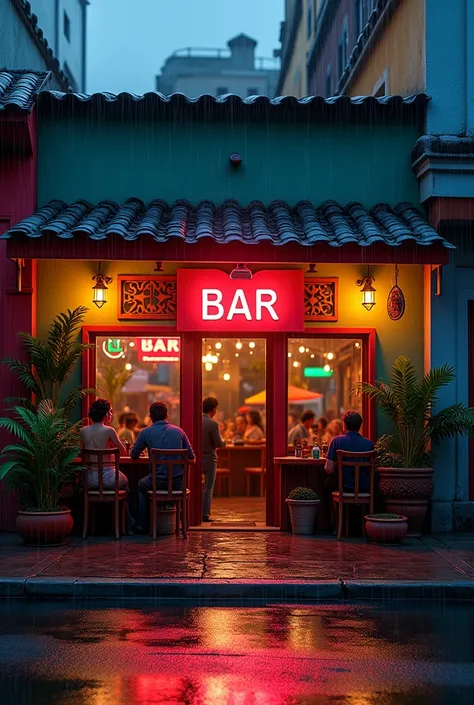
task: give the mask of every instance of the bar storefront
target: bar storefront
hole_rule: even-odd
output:
[[[171,422],[183,426],[199,456],[191,477],[191,526],[201,525],[202,481],[200,466],[202,397],[213,395],[220,401],[218,420],[227,445],[221,452],[212,516],[223,525],[288,527],[283,515],[281,476],[273,458],[287,455],[289,432],[307,410],[328,422],[328,434],[346,409],[357,408],[364,418],[363,433],[374,439],[386,430],[371,405],[353,394],[354,383],[384,376],[395,358],[403,352],[423,370],[425,339],[425,303],[433,284],[431,270],[447,262],[449,245],[427,224],[417,204],[416,179],[399,153],[410,154],[424,102],[371,103],[371,110],[345,99],[338,112],[328,105],[262,102],[260,108],[239,99],[217,101],[207,96],[192,104],[179,97],[173,106],[156,97],[148,115],[131,99],[121,104],[121,122],[116,117],[120,97],[114,102],[82,102],[50,95],[38,102],[40,155],[37,212],[5,232],[7,255],[29,271],[31,284],[20,305],[31,308],[32,329],[41,335],[58,312],[84,304],[89,308],[81,337],[90,344],[79,371],[84,387],[94,387],[113,402],[116,424],[132,413],[141,427],[147,423],[147,410],[152,400],[166,401]],[[122,463],[132,487],[147,470],[146,458],[134,463],[127,458]],[[279,144],[275,151],[262,132],[262,121]],[[127,116],[139,121],[140,131],[127,123]],[[12,335],[16,335],[14,319],[10,317]],[[391,168],[380,169],[380,159]],[[85,417],[90,398],[81,411]]]

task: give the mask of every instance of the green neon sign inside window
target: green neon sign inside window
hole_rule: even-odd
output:
[[[327,371],[322,367],[308,367],[304,368],[303,375],[308,378],[328,378],[334,375],[334,371],[332,370]]]

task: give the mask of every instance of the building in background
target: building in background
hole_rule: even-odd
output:
[[[89,0],[6,0],[0,0],[0,26],[1,30],[0,53],[0,66],[16,69],[25,69],[51,72],[51,78],[47,88],[85,92],[86,86],[86,13]]]
[[[191,97],[207,94],[215,96],[230,94],[235,94],[244,98],[253,95],[275,96],[279,72],[278,58],[255,58],[256,41],[243,33],[228,41],[228,49],[210,49],[186,48],[175,52],[165,60],[161,74],[156,77],[156,90],[164,94],[182,93]]]
[[[308,95],[307,62],[308,52],[313,41],[319,12],[324,0],[285,0],[285,18],[281,25],[280,38],[281,47],[278,53],[281,59],[281,68],[277,91],[277,95],[289,95],[297,97]]]

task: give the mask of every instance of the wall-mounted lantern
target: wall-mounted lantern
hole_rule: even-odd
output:
[[[356,285],[361,288],[362,298],[362,304],[366,310],[370,311],[376,303],[375,298],[376,289],[372,286],[372,282],[376,279],[370,275],[370,267],[368,267],[367,276],[357,280]]]
[[[107,285],[112,282],[112,278],[108,276],[103,276],[101,268],[101,264],[99,261],[97,274],[92,277],[92,280],[96,282],[92,288],[93,292],[93,302],[98,308],[102,308],[107,301],[107,293],[108,289]]]

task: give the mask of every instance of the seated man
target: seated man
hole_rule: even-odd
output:
[[[162,402],[154,402],[150,407],[149,413],[152,424],[141,431],[130,452],[130,457],[137,460],[143,450],[162,449],[176,450],[181,449],[188,449],[188,459],[192,461],[195,459],[195,454],[185,433],[182,429],[169,423],[167,419],[168,415],[167,405]],[[147,492],[152,490],[152,475],[150,470],[149,475],[141,479],[138,483],[138,497],[139,503],[136,530],[140,531],[144,530],[147,524],[148,502]],[[157,490],[168,490],[167,466],[157,466]],[[183,468],[179,465],[175,465],[173,469],[173,479],[172,490],[178,490],[183,489]]]
[[[92,403],[88,414],[93,424],[80,429],[81,445],[86,450],[104,450],[108,448],[118,448],[121,452],[125,452],[125,448],[113,427],[109,425],[113,417],[112,406],[108,400],[99,398]],[[115,486],[115,468],[112,455],[109,459],[104,455],[103,484],[104,490],[113,490]],[[88,489],[98,489],[99,483],[98,477],[97,462],[91,461],[90,465],[92,471],[88,473]],[[120,471],[119,476],[119,489],[128,489],[128,478]]]
[[[327,460],[325,466],[326,473],[331,476],[326,481],[325,486],[329,492],[338,491],[337,462],[337,451],[340,450],[352,452],[366,452],[374,450],[374,445],[371,440],[364,437],[359,433],[363,420],[360,414],[354,410],[349,410],[343,415],[342,420],[344,427],[344,433],[333,438],[328,449]],[[344,466],[343,489],[344,492],[354,492],[354,468]],[[361,468],[359,479],[359,492],[369,492],[369,472],[368,468]]]
[[[315,420],[315,413],[310,410],[306,410],[302,415],[300,422],[296,424],[293,428],[291,428],[288,434],[288,445],[295,445],[297,439],[303,440],[304,439],[311,440],[311,429]]]

